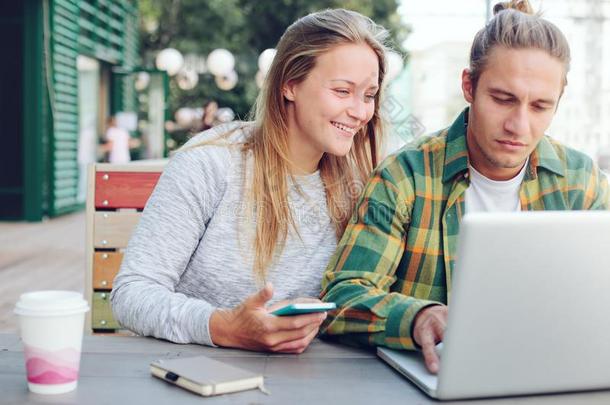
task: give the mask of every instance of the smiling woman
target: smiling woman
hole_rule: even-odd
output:
[[[279,41],[276,54],[254,109],[254,122],[236,123],[214,128],[195,137],[172,158],[151,197],[125,254],[111,297],[114,316],[122,325],[139,333],[183,343],[187,342],[281,352],[302,352],[316,335],[325,313],[278,317],[271,314],[277,307],[300,297],[319,296],[322,273],[344,229],[363,183],[375,166],[382,133],[379,102],[384,73],[387,31],[368,18],[352,11],[337,9],[310,14],[292,24]]]
[[[296,170],[310,173],[315,171],[324,153],[329,153],[336,156],[345,156],[351,149],[355,135],[370,121],[375,111],[375,98],[378,90],[379,64],[375,54],[369,45],[356,43],[337,46],[318,57],[316,64],[305,80],[298,82],[288,82],[284,87],[285,98],[291,102],[287,104],[289,150],[300,151],[292,157],[293,166]],[[311,100],[319,101],[311,104]]]

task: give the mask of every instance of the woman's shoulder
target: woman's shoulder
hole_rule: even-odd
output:
[[[250,122],[235,121],[219,125],[194,135],[180,150],[187,150],[194,147],[201,146],[223,147],[234,146],[244,143],[248,139],[254,128],[254,124]]]
[[[196,177],[213,178],[217,180],[225,179],[232,174],[235,168],[239,166],[238,162],[242,159],[241,146],[247,139],[253,127],[251,123],[238,122],[231,122],[202,132],[191,138],[185,145],[172,155],[167,169],[181,174],[182,177],[190,177],[183,174],[188,173]]]

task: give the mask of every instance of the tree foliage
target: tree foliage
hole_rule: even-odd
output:
[[[231,107],[241,118],[245,117],[254,101],[258,91],[254,79],[257,69],[257,57],[265,49],[274,47],[287,27],[298,18],[312,12],[328,8],[347,8],[368,16],[391,31],[395,49],[402,51],[400,45],[404,40],[408,31],[397,15],[398,0],[140,0],[141,25],[140,29],[142,57],[145,64],[152,67],[156,53],[164,48],[173,47],[185,54],[193,53],[204,56],[215,48],[226,48],[236,56],[236,68],[239,78],[238,84],[233,90],[226,92],[218,89],[212,76],[208,74],[200,75],[197,87],[190,91],[182,91],[172,82],[170,90],[170,107],[172,111],[183,106],[198,107],[207,99],[216,99],[221,106]]]

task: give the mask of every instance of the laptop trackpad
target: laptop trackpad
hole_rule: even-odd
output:
[[[430,373],[426,368],[423,356],[420,352],[396,350],[381,347],[377,347],[377,355],[429,394],[435,397],[435,393],[438,383],[438,379],[437,375]]]

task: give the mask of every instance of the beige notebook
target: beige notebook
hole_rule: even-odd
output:
[[[263,385],[264,381],[263,376],[202,356],[154,361],[150,366],[151,372],[154,376],[203,396],[210,396],[258,388],[265,392]]]

